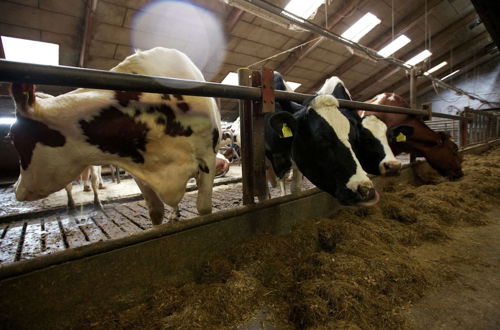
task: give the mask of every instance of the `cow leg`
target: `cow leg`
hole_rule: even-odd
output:
[[[91,166],[87,166],[82,172],[82,177],[84,188],[83,186],[83,191],[87,191],[85,192],[91,191],[90,186]]]
[[[204,163],[202,160],[201,167],[205,166],[206,169],[208,169],[208,173],[200,170],[196,177],[196,181],[198,189],[197,202],[197,209],[200,215],[209,214],[212,212],[212,193],[215,174],[215,153],[212,156],[206,157]]]
[[[299,170],[294,162],[292,162],[292,168],[293,174],[292,179],[291,190],[292,194],[295,194],[300,192],[302,188],[303,175],[302,174]]]
[[[152,221],[153,225],[159,225],[163,222],[164,209],[164,205],[162,201],[154,191],[143,183],[138,179],[134,178],[137,184],[143,195],[147,205],[151,221]]]
[[[70,182],[65,188],[65,189],[67,193],[67,204],[68,210],[70,210],[71,211],[76,209],[76,207],[72,194],[72,182]]]
[[[102,171],[102,166],[94,166],[96,169],[97,178],[98,178],[99,189],[105,189],[104,184],[103,186]]]
[[[116,175],[116,179],[118,185],[120,182],[120,168],[116,166],[114,168]]]
[[[98,189],[99,173],[98,166],[91,166],[91,184],[94,195],[94,206],[97,208],[102,210],[103,208],[98,196]]]
[[[285,178],[278,178],[278,181],[280,189],[280,196],[284,196],[286,195],[286,191]]]
[[[115,170],[115,166],[113,165],[109,165],[111,175],[112,179],[113,184],[116,180]]]

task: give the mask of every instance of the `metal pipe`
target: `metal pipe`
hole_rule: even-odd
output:
[[[253,144],[252,133],[253,129],[252,110],[252,104],[250,100],[240,100],[239,105],[241,148],[242,185],[242,193],[243,205],[254,204],[254,191],[253,168]],[[251,72],[248,68],[240,68],[238,71],[238,77],[239,85],[248,86],[252,83],[250,78]]]
[[[9,82],[21,82],[39,84],[53,85],[114,90],[129,90],[156,93],[164,93],[216,97],[260,101],[262,92],[260,88],[252,87],[226,85],[218,83],[194,81],[189,80],[149,76],[127,73],[112,72],[108,71],[65,66],[54,66],[16,62],[4,60],[0,60],[0,81]],[[427,115],[427,111],[383,105],[378,105],[355,101],[339,100],[340,106],[355,109],[379,112],[401,113],[415,115]],[[301,103],[315,95],[280,91],[275,91],[276,100],[290,100]],[[460,116],[437,113],[433,113],[433,116],[461,120]]]

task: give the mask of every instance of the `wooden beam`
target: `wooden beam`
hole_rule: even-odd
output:
[[[88,49],[88,47],[92,37],[93,21],[94,16],[97,6],[97,0],[87,0],[87,3],[85,7],[85,12],[84,29],[82,37],[82,41],[79,59],[78,65],[81,67],[85,67],[86,63],[86,56]]]
[[[242,10],[235,7],[232,7],[231,11],[229,13],[226,18],[225,28],[226,34],[230,34],[236,25],[243,14],[244,13]]]
[[[276,70],[284,75],[290,71],[296,64],[306,56],[320,44],[324,39],[317,34],[312,33],[308,36],[306,40],[307,44],[303,47],[301,47],[291,52],[288,56],[276,69]],[[345,2],[341,9],[328,17],[328,22],[327,29],[331,30],[341,21],[343,17],[350,14],[361,1],[362,0],[352,0]]]
[[[451,49],[452,53],[456,54],[464,52],[470,52],[470,49],[483,40],[489,37],[488,31],[485,31],[475,36],[463,43]],[[408,84],[408,78],[403,78],[385,88],[380,90],[376,94],[375,92],[372,96],[365,98],[368,99],[382,92],[392,92],[402,87],[403,86]],[[435,63],[440,63],[443,61],[448,60],[449,54],[448,50],[447,52],[442,52],[441,56],[433,61]]]
[[[450,37],[453,33],[462,28],[478,15],[475,11],[471,11],[466,15],[451,24],[434,35],[431,41],[435,44],[444,44]],[[351,95],[355,96],[368,87],[376,83],[380,85],[380,81],[388,78],[400,70],[400,68],[395,68],[388,72],[388,66],[384,66],[383,68],[360,83],[350,89]],[[425,46],[425,41],[404,54],[401,58],[405,61],[418,54]]]

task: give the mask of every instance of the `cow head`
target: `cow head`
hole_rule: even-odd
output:
[[[67,139],[61,132],[50,127],[39,118],[37,110],[37,98],[34,92],[34,86],[30,84],[12,84],[11,89],[11,94],[15,102],[17,121],[11,126],[10,135],[14,146],[20,158],[20,175],[14,187],[17,199],[30,201],[45,197],[52,193],[61,189],[81,172],[84,167],[71,169],[64,164],[71,163],[69,159],[70,152],[61,152],[61,148],[67,148]]]
[[[371,174],[378,175],[391,175],[398,174],[401,168],[401,163],[394,155],[391,149],[387,138],[388,130],[384,122],[375,116],[365,116],[361,118],[354,109],[341,108],[342,113],[350,120],[354,130],[351,133],[350,137],[353,148],[364,170]],[[317,93],[320,94],[332,95],[339,99],[352,100],[350,93],[342,81],[338,77],[334,76],[325,81],[325,83]]]
[[[349,142],[348,136],[350,129],[349,121],[338,111],[338,101],[332,95],[321,95],[314,98],[306,107],[292,115],[287,112],[279,112],[270,116],[270,122],[276,134],[285,139],[290,139],[293,159],[302,173],[316,186],[336,197],[341,204],[370,206],[378,202],[379,196],[370,180],[360,164]]]
[[[414,143],[418,144],[418,148],[425,157],[430,166],[436,170],[445,177],[451,180],[455,180],[460,178],[464,175],[461,166],[463,159],[462,155],[458,151],[458,147],[452,140],[449,134],[442,132],[435,132],[436,138],[428,141],[415,141]]]

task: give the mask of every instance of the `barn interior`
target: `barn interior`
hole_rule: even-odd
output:
[[[27,285],[43,293],[26,308],[35,310],[43,297],[70,289],[76,293],[102,291],[93,298],[84,293],[85,299],[106,311],[106,299],[118,304],[107,319],[97,308],[84,308],[84,315],[69,311],[66,321],[55,320],[58,309],[43,308],[49,320],[37,314],[31,318],[50,328],[66,327],[70,321],[86,328],[168,327],[241,328],[385,328],[431,328],[441,321],[445,328],[493,328],[500,323],[500,287],[495,283],[499,246],[493,237],[498,231],[499,209],[493,205],[499,196],[498,152],[500,89],[500,46],[499,5],[485,0],[336,0],[305,1],[318,4],[309,12],[305,7],[288,16],[280,11],[293,1],[201,0],[177,1],[163,0],[5,0],[0,2],[0,59],[24,62],[23,55],[42,57],[37,44],[22,46],[20,55],[10,48],[15,40],[41,42],[55,49],[55,56],[43,64],[109,70],[136,51],[159,46],[180,49],[191,57],[209,82],[236,85],[239,68],[278,70],[297,93],[314,94],[330,76],[340,77],[356,101],[366,101],[383,92],[397,93],[418,109],[431,106],[432,112],[464,117],[468,110],[480,119],[469,126],[469,136],[464,141],[459,120],[432,117],[425,122],[434,130],[449,132],[463,152],[475,147],[486,154],[466,156],[467,179],[453,184],[438,177],[420,162],[406,168],[409,173],[380,184],[387,199],[376,211],[343,209],[305,182],[306,191],[295,205],[296,196],[280,197],[277,189],[271,190],[272,202],[256,208],[262,214],[242,205],[241,167],[234,164],[226,175],[217,179],[214,194],[214,216],[207,224],[224,223],[229,214],[243,218],[222,229],[203,229],[196,210],[196,188],[193,180],[189,183],[181,214],[182,224],[165,229],[153,228],[139,190],[126,171],[121,186],[112,184],[108,167],[103,170],[107,191],[100,191],[106,214],[92,208],[92,195],[79,187],[75,194],[79,207],[77,214],[67,214],[65,190],[36,202],[16,202],[12,186],[19,174],[19,157],[6,136],[16,112],[7,81],[0,80],[0,221],[0,284],[10,296],[22,295],[12,306],[21,306],[29,297],[29,290],[21,291],[23,274],[37,273],[32,281],[51,288],[45,291],[31,282]],[[128,256],[145,253],[157,263],[161,263],[149,241],[182,234],[190,230],[210,237],[215,251],[228,253],[222,256],[205,254],[206,246],[185,247],[188,261],[169,255],[173,264],[154,273],[144,272],[142,263],[133,260],[127,267],[133,280],[91,287],[125,264]],[[218,97],[217,101],[224,126],[229,125],[241,114],[238,99]],[[110,291],[145,281],[153,274],[167,278],[151,282],[150,287],[129,289],[125,298]],[[106,261],[113,267],[82,284],[71,272],[81,275],[95,267],[106,267]],[[70,91],[73,87],[39,84],[36,90],[56,96]],[[290,241],[310,245],[290,248],[286,239],[265,235],[289,233],[291,227],[301,224]],[[14,327],[26,324],[15,318],[19,315],[6,305],[7,311],[3,320]],[[345,33],[364,17],[368,22],[363,31],[348,38]],[[334,276],[339,286],[322,283],[322,278],[311,275],[319,264],[321,276]],[[64,282],[57,290],[42,278],[51,274]],[[300,223],[299,217],[320,219],[318,229]],[[349,239],[386,257],[356,252],[356,246]],[[478,311],[463,311],[458,302],[468,298]],[[61,298],[58,307],[77,304],[72,298]],[[238,247],[250,255],[255,248],[255,260],[237,254]],[[433,296],[426,291],[441,285],[446,289]],[[460,295],[460,280],[472,289]],[[361,48],[347,46],[342,37],[357,43]],[[414,71],[393,63],[412,63]],[[475,262],[452,250],[480,258]],[[241,240],[248,245],[235,245],[229,253],[226,244],[237,244]],[[311,30],[299,24],[301,18],[311,24]],[[433,254],[436,248],[445,251],[442,258]],[[221,232],[232,236],[223,245]],[[162,243],[170,248],[179,242],[174,240]],[[459,203],[444,195],[451,190]],[[417,190],[423,197],[409,202]],[[324,220],[343,219],[338,226]],[[46,271],[62,263],[66,269]],[[276,262],[273,258],[290,258],[290,262]],[[369,230],[360,225],[363,220],[369,221]],[[253,217],[263,220],[253,228]],[[487,248],[473,250],[481,241]],[[108,260],[98,260],[98,256],[108,253]],[[403,259],[422,263],[414,267]],[[430,269],[441,262],[439,273]],[[151,289],[166,285],[151,296]],[[276,219],[277,224],[264,223],[266,219]],[[290,281],[288,274],[292,272],[298,281]],[[409,154],[399,158],[408,164]],[[389,267],[384,274],[376,267]],[[221,307],[206,308],[202,303]],[[253,235],[265,233],[248,242]],[[70,288],[76,282],[80,289]]]

